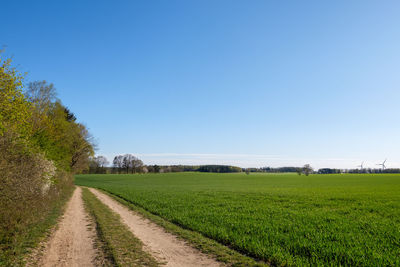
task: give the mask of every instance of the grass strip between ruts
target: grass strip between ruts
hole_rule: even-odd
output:
[[[82,188],[82,196],[86,207],[89,212],[95,219],[97,233],[99,238],[105,245],[104,247],[106,255],[112,258],[112,262],[117,266],[159,266],[159,263],[148,253],[142,250],[143,243],[130,232],[127,226],[122,223],[119,215],[115,213],[111,210],[86,188]]]

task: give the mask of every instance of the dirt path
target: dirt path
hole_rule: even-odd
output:
[[[153,255],[159,261],[166,263],[166,266],[172,266],[176,267],[181,266],[220,266],[220,264],[199,251],[193,248],[181,240],[177,239],[174,235],[167,233],[164,229],[152,222],[133,212],[128,208],[124,206],[105,194],[97,190],[90,188],[90,191],[95,194],[98,198],[115,212],[121,216],[123,222],[127,225],[134,235],[142,241],[144,245],[144,249]]]
[[[66,211],[59,225],[57,230],[50,240],[44,252],[44,256],[38,266],[94,266],[94,262],[96,255],[96,251],[93,247],[94,229],[89,230],[87,226],[89,223],[83,204],[81,188],[77,187],[74,192],[67,206]]]

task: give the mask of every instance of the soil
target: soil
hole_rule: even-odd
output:
[[[43,256],[38,265],[41,266],[96,266],[97,256],[99,254],[94,247],[94,243],[96,236],[94,227],[90,227],[91,223],[84,207],[82,196],[81,188],[77,187],[67,205],[65,213],[58,226],[58,228],[54,233],[48,242],[43,252]]]
[[[121,204],[107,195],[95,189],[90,188],[90,191],[94,194],[105,204],[116,213],[119,214],[122,220],[136,237],[141,240],[144,245],[143,249],[151,254],[154,258],[168,266],[172,266],[176,267],[183,266],[222,266],[217,261],[202,253],[198,250],[192,247],[184,241],[167,232],[161,227],[140,215],[134,212],[125,206]]]

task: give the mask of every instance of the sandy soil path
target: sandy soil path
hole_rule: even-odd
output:
[[[100,191],[90,188],[90,191],[95,194],[98,198],[115,212],[121,216],[123,222],[127,225],[134,235],[142,241],[144,245],[144,250],[150,253],[153,257],[169,266],[179,267],[180,266],[221,266],[218,262],[210,258],[204,254],[188,245],[183,241],[171,234],[166,232],[163,228],[135,213],[115,200]]]
[[[81,188],[77,187],[67,205],[66,211],[59,225],[57,230],[50,240],[45,250],[44,255],[38,266],[94,266],[94,262],[96,255],[96,251],[93,246],[93,239],[95,235],[94,230],[90,230],[86,227],[89,223],[83,204]]]

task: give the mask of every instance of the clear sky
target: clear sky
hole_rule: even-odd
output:
[[[111,158],[116,154],[131,153],[139,156],[148,164],[177,164],[222,163],[243,166],[274,166],[311,164],[315,167],[331,167],[352,168],[364,161],[369,168],[388,157],[388,167],[400,167],[400,1],[257,1],[217,0],[169,1],[10,1],[1,1],[0,45],[6,46],[6,55],[11,56],[20,70],[28,72],[26,81],[45,80],[54,83],[64,104],[74,112],[80,121],[85,123],[98,141],[98,153]]]

